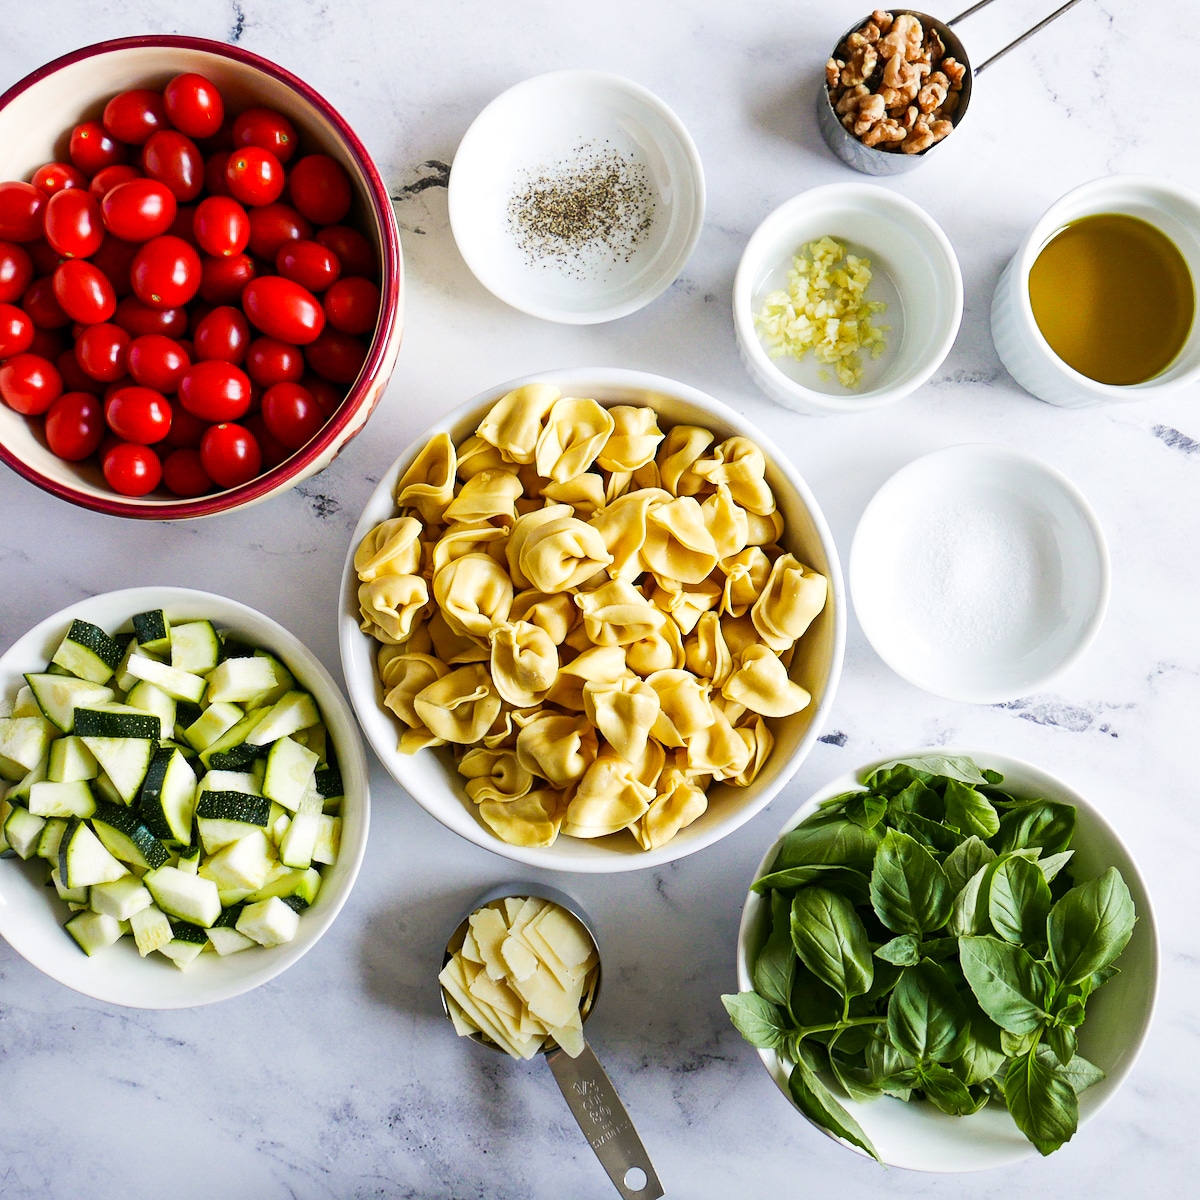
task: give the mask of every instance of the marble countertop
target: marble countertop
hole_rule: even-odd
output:
[[[858,417],[795,417],[758,394],[737,361],[729,308],[734,269],[751,230],[781,201],[816,184],[858,178],[825,151],[812,116],[812,92],[826,50],[866,6],[855,2],[611,0],[605,5],[364,0],[200,0],[185,6],[154,0],[43,1],[7,8],[0,50],[0,88],[69,48],[144,31],[182,32],[237,42],[290,68],[338,105],[372,152],[394,195],[407,261],[407,330],[394,380],[368,427],[327,472],[249,512],[188,524],[123,523],[73,508],[0,471],[0,647],[49,614],[90,593],[150,582],[204,587],[248,603],[286,624],[338,673],[335,614],[341,566],[358,513],[387,464],[432,420],[486,386],[536,370],[579,365],[626,365],[685,380],[736,407],[788,450],[820,500],[844,556],[867,499],[899,466],[932,449],[962,441],[992,441],[1036,453],[1066,473],[1092,501],[1110,541],[1114,580],[1108,619],[1090,652],[1049,690],[1006,705],[974,707],[921,694],[882,665],[851,616],[844,676],[824,738],[771,807],[717,846],[663,869],[608,877],[557,877],[594,916],[605,953],[606,993],[588,1032],[634,1118],[670,1196],[706,1200],[786,1194],[931,1197],[1195,1195],[1200,948],[1194,922],[1198,832],[1194,761],[1200,700],[1200,395],[1106,410],[1063,411],[1031,399],[1004,373],[991,344],[987,316],[995,280],[1026,228],[1062,192],[1109,171],[1154,174],[1200,188],[1200,169],[1185,140],[1181,74],[1159,70],[1169,29],[1170,63],[1196,62],[1199,36],[1170,0],[1088,0],[987,73],[977,86],[969,123],[924,169],[884,183],[928,209],[960,254],[967,293],[962,330],[944,367],[909,400]],[[1027,758],[1067,780],[1101,806],[1131,846],[1155,897],[1163,948],[1160,1010],[1139,1063],[1109,1107],[1053,1158],[974,1176],[937,1177],[883,1170],[821,1137],[792,1110],[726,1019],[717,996],[734,988],[734,939],[745,888],[765,845],[804,798],[830,778],[893,749],[954,742]],[[516,878],[551,880],[463,842],[426,815],[373,763],[373,824],[364,868],[342,915],[314,951],[281,977],[245,997],[191,1012],[135,1012],[88,1000],[54,983],[0,943],[0,1196],[265,1200],[287,1197],[602,1198],[613,1194],[543,1067],[497,1061],[459,1044],[441,1015],[434,978],[446,932],[464,904],[484,887]],[[674,108],[694,135],[707,171],[708,219],[684,276],[646,310],[610,325],[572,329],[510,311],[475,282],[455,249],[446,218],[446,167],[472,117],[499,92],[530,74],[572,65],[616,71],[648,85]],[[1055,5],[1006,0],[961,27],[978,62]]]

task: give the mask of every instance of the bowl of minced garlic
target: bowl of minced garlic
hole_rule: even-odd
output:
[[[722,404],[680,383],[638,372],[596,368],[517,380],[470,402],[431,429],[387,471],[355,531],[344,574],[341,642],[348,690],[372,746],[398,783],[440,821],[471,841],[529,865],[581,871],[620,871],[666,862],[707,846],[742,824],[768,803],[809,752],[832,701],[843,653],[845,610],[837,551],[815,500],[800,476],[760,432]]]
[[[946,359],[960,325],[963,297],[961,274],[953,249],[941,228],[915,203],[873,184],[851,183],[817,187],[792,198],[765,219],[747,243],[734,283],[733,311],[739,351],[751,379],[768,397],[787,408],[812,415],[858,412],[898,400],[926,382]]]

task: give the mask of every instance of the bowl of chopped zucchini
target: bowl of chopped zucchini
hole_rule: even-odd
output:
[[[96,999],[138,1008],[189,1008],[238,995],[275,977],[309,950],[332,923],[354,883],[365,849],[369,819],[368,766],[348,703],[318,659],[284,627],[243,604],[187,588],[143,587],[103,594],[79,602],[39,623],[0,657],[0,937],[50,977]]]

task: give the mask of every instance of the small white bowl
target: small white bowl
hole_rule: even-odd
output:
[[[861,517],[850,554],[849,579],[856,615],[874,649],[893,670],[918,687],[947,699],[986,704],[1002,703],[1037,690],[1072,665],[1091,644],[1103,621],[1109,593],[1110,568],[1105,538],[1089,503],[1067,478],[1037,458],[999,445],[971,444],[943,448],[908,464],[878,490]],[[948,589],[958,588],[962,604],[950,604]]]
[[[957,334],[963,310],[963,285],[958,261],[946,235],[927,213],[911,201],[877,185],[853,182],[817,187],[791,198],[764,220],[748,242],[736,274],[733,293],[733,317],[739,351],[750,378],[772,401],[807,415],[829,415],[860,412],[900,400],[927,381],[948,355]],[[786,286],[793,257],[805,245],[828,234],[869,258],[874,276],[867,299],[883,299],[889,307],[875,318],[876,325],[890,325],[885,352],[876,361],[864,356],[863,390],[849,391],[838,383],[831,368],[824,368],[831,378],[825,383],[818,377],[822,367],[809,352],[803,361],[768,355],[753,322],[768,293]]]
[[[1033,315],[1028,283],[1030,271],[1043,248],[1064,226],[1089,215],[1115,213],[1131,215],[1152,224],[1171,239],[1186,260],[1195,287],[1200,288],[1200,195],[1179,185],[1149,177],[1113,175],[1079,186],[1054,203],[1032,228],[1000,276],[993,298],[991,316],[992,340],[1005,367],[1020,386],[1039,399],[1066,408],[1142,401],[1176,393],[1200,379],[1200,320],[1195,320],[1182,350],[1165,370],[1140,384],[1123,386],[1100,383],[1075,370],[1057,356],[1041,332]]]
[[[1083,1092],[1079,1099],[1079,1130],[1111,1099],[1133,1067],[1149,1030],[1158,993],[1159,951],[1155,916],[1145,884],[1128,849],[1097,808],[1060,780],[1030,763],[985,751],[937,747],[937,754],[965,756],[1004,775],[1003,788],[1018,797],[1038,798],[1076,806],[1077,818],[1070,869],[1079,882],[1095,877],[1111,866],[1117,867],[1129,889],[1138,915],[1134,933],[1119,961],[1120,973],[1101,988],[1089,1003],[1079,1037],[1079,1053],[1106,1071],[1106,1079]],[[965,1172],[999,1167],[1038,1155],[1034,1146],[1020,1133],[1007,1111],[993,1103],[969,1117],[951,1117],[924,1103],[907,1103],[887,1096],[865,1104],[839,1096],[889,1166],[929,1172]],[[769,869],[783,837],[813,813],[822,801],[861,787],[861,780],[885,763],[932,753],[927,747],[885,757],[834,780],[811,796],[785,824],[756,869],[755,880]],[[752,990],[752,965],[765,939],[770,907],[766,897],[749,891],[738,932],[736,966],[739,991]],[[789,1100],[788,1069],[773,1050],[757,1051],[779,1089]],[[839,1141],[845,1148],[864,1153],[848,1143]]]
[[[517,309],[543,319],[570,324],[604,323],[637,311],[666,290],[682,271],[700,235],[705,205],[704,172],[694,142],[675,113],[646,88],[619,76],[593,70],[563,70],[530,78],[501,94],[481,112],[462,139],[454,160],[448,191],[449,219],[458,248],[476,278],[497,297]],[[580,159],[581,147],[615,151],[642,173],[654,204],[651,227],[626,257],[588,255],[582,264],[529,257],[510,226],[509,204],[514,195],[544,172]]]
[[[770,802],[808,755],[829,715],[839,679],[845,644],[845,596],[835,543],[813,493],[784,454],[752,424],[717,400],[682,383],[644,372],[606,368],[577,369],[540,373],[487,389],[437,422],[386,471],[360,517],[349,548],[343,574],[339,641],[349,696],[368,740],[390,775],[438,821],[471,842],[528,866],[584,873],[606,873],[656,867],[708,847],[740,827]],[[550,382],[568,395],[593,398],[602,404],[653,406],[663,430],[682,423],[708,427],[720,439],[739,434],[755,441],[767,457],[767,477],[785,521],[784,547],[829,580],[829,600],[804,637],[802,662],[792,670],[793,678],[813,696],[805,710],[773,722],[775,746],[763,769],[747,788],[722,784],[710,788],[708,811],[659,849],[643,852],[627,832],[590,840],[563,836],[547,848],[523,848],[503,842],[478,817],[448,750],[425,749],[411,756],[397,751],[399,726],[384,706],[374,663],[379,644],[359,629],[358,580],[352,558],[368,530],[395,514],[394,491],[399,479],[432,435],[447,431],[457,445],[472,434],[493,404],[510,390],[535,382]]]
[[[303,913],[295,941],[271,948],[255,948],[225,957],[205,953],[183,971],[159,954],[142,960],[129,937],[92,957],[86,956],[63,928],[67,908],[32,870],[18,859],[0,861],[0,935],[30,963],[54,979],[89,997],[132,1008],[167,1009],[194,1007],[238,996],[276,977],[308,952],[332,924],[354,884],[366,849],[370,810],[366,756],[351,710],[331,676],[312,652],[284,627],[248,606],[214,594],[181,587],[139,587],[102,594],[76,602],[38,624],[10,647],[0,660],[0,696],[9,701],[23,682],[24,672],[43,670],[74,617],[86,620],[110,632],[120,629],[136,613],[162,607],[173,621],[204,619],[276,654],[317,702],[334,745],[345,788],[341,847],[337,863],[323,871],[323,885],[313,905]]]

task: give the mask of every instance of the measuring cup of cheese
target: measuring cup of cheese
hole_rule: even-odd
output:
[[[556,889],[511,885],[493,889],[477,900],[447,942],[440,979],[443,1008],[458,1033],[487,1048],[526,1060],[543,1053],[576,1121],[620,1195],[627,1200],[656,1200],[664,1194],[648,1155],[618,1095],[583,1034],[583,1026],[593,1010],[601,982],[600,954],[594,934],[575,902]]]
[[[1200,332],[1196,320],[1196,281],[1200,276],[1200,195],[1169,182],[1139,176],[1112,176],[1080,186],[1052,205],[1031,230],[1003,272],[994,294],[991,313],[993,341],[1006,369],[1020,385],[1039,399],[1065,407],[1131,402],[1171,394],[1200,379]]]

